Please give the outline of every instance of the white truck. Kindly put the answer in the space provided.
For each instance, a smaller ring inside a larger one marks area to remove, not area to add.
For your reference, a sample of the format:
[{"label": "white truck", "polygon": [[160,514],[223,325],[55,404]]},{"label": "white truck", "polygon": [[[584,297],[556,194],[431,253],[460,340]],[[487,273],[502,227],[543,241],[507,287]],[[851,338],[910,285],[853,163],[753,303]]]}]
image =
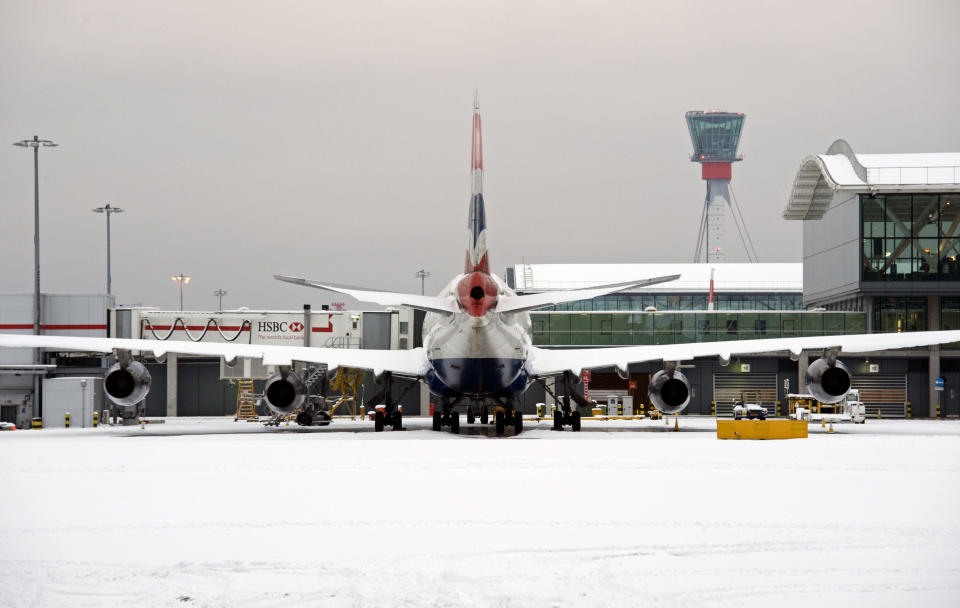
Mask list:
[{"label": "white truck", "polygon": [[807,407],[796,407],[793,417],[799,420],[831,422],[851,422],[857,424],[864,424],[866,419],[866,411],[858,389],[851,389],[843,400],[835,404],[821,404],[814,399],[812,395],[804,394],[788,394],[788,399],[791,404],[807,404]]},{"label": "white truck", "polygon": [[738,400],[734,399],[733,414],[735,420],[739,420],[745,417],[750,420],[757,418],[761,420],[765,420],[767,415],[767,408],[755,403],[744,403],[742,399]]}]

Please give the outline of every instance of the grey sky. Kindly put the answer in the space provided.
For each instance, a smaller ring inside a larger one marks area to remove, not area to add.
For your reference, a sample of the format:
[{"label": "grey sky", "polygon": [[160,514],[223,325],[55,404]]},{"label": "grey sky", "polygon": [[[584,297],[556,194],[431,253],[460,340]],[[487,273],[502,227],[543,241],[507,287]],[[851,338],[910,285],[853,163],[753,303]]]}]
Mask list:
[{"label": "grey sky", "polygon": [[[290,308],[342,299],[272,280],[274,272],[410,292],[420,289],[414,272],[423,266],[434,274],[426,286],[433,293],[462,268],[466,238],[472,91],[480,89],[484,129],[488,241],[495,272],[512,263],[691,261],[704,192],[682,116],[689,109],[724,109],[748,114],[741,149],[747,160],[734,166],[733,185],[762,261],[800,261],[800,224],[779,218],[801,159],[844,137],[858,153],[959,151],[960,2],[588,2],[571,4],[556,2],[20,2],[0,1],[0,291],[32,291],[32,154],[8,144],[37,134],[62,146],[41,152],[42,285],[45,292],[102,292],[105,288],[105,219],[89,210],[108,202],[129,211],[114,218],[113,287],[121,302],[176,308],[178,291],[169,276],[182,271],[194,278],[184,291],[187,308],[215,308],[214,289],[227,289],[226,306]],[[746,259],[730,226],[729,261]]]}]

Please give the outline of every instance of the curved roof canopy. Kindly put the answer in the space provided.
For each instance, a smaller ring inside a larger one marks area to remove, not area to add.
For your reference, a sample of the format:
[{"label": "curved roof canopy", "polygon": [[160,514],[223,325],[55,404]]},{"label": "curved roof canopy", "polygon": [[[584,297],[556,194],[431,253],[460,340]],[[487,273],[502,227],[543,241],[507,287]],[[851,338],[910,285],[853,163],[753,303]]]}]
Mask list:
[{"label": "curved roof canopy", "polygon": [[790,220],[821,219],[832,201],[833,193],[838,190],[848,190],[870,192],[887,190],[900,191],[941,191],[946,188],[953,189],[960,186],[960,153],[876,154],[855,154],[845,140],[836,140],[825,154],[805,157],[798,170],[783,218]]}]

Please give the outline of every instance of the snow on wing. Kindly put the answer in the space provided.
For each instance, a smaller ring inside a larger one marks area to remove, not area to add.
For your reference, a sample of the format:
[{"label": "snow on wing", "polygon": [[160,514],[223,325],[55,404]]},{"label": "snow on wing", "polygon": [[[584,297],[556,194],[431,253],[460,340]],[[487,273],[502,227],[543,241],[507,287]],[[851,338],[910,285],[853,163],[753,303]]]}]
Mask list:
[{"label": "snow on wing", "polygon": [[316,348],[311,347],[214,343],[111,338],[94,338],[0,334],[0,347],[46,348],[73,351],[108,353],[118,349],[149,353],[159,357],[167,353],[195,355],[221,356],[230,361],[240,358],[261,359],[265,365],[289,365],[294,361],[326,364],[329,368],[346,367],[371,370],[378,374],[384,371],[390,371],[402,375],[421,376],[430,368],[424,350],[420,348],[408,350],[379,350]]},{"label": "snow on wing", "polygon": [[667,361],[683,361],[701,357],[717,356],[727,360],[734,355],[740,355],[788,351],[796,356],[802,351],[838,347],[845,353],[861,354],[887,350],[960,342],[960,330],[898,333],[843,335],[749,340],[662,345],[582,349],[560,349],[554,350],[533,348],[527,364],[527,371],[534,376],[544,376],[570,371],[578,375],[583,369],[615,367],[625,370],[629,364],[660,360]]}]

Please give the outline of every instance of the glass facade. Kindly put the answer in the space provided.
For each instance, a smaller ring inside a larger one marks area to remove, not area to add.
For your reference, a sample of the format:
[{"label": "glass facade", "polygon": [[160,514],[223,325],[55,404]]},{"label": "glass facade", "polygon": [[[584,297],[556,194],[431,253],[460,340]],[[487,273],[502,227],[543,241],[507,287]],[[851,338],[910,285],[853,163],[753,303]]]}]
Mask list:
[{"label": "glass facade", "polygon": [[893,194],[861,195],[862,280],[866,282],[887,281],[960,281],[960,193]]},{"label": "glass facade", "polygon": [[730,162],[738,159],[736,154],[745,116],[739,113],[691,111],[686,113],[686,118],[694,150],[692,160],[702,162]]},{"label": "glass facade", "polygon": [[[687,294],[622,293],[608,295],[586,300],[564,303],[541,310],[548,311],[579,312],[614,311],[628,311],[641,312],[652,306],[659,311],[707,311],[708,297],[705,293]],[[715,295],[714,309],[718,311],[803,311],[802,293],[746,293],[740,294],[722,293]]]},{"label": "glass facade", "polygon": [[860,333],[866,333],[866,314],[859,312],[713,312],[609,312],[531,312],[534,344],[542,346],[585,346],[666,344]]},{"label": "glass facade", "polygon": [[904,297],[876,297],[874,303],[874,332],[880,333],[887,332],[897,332],[922,331],[927,329],[927,298],[923,296],[912,296]]}]

